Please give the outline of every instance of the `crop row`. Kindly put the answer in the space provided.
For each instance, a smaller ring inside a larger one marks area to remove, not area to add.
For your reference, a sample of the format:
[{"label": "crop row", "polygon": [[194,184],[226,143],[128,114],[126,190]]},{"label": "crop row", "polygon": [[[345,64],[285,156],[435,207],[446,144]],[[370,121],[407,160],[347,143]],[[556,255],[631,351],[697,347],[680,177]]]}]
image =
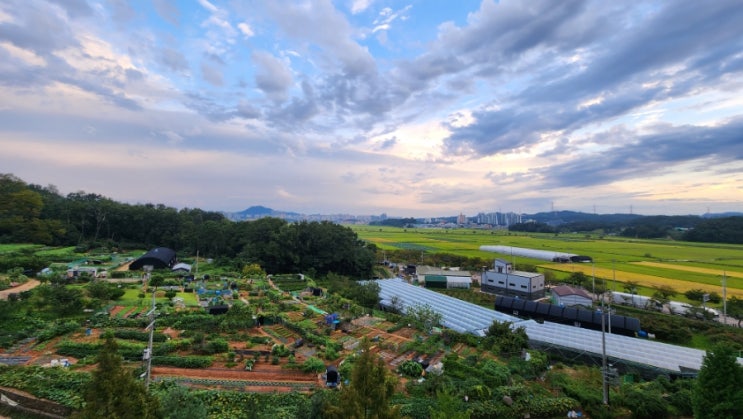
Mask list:
[{"label": "crop row", "polygon": [[213,387],[217,386],[224,387],[240,388],[249,387],[289,387],[297,389],[311,388],[315,385],[310,382],[295,382],[264,380],[241,380],[219,379],[198,378],[180,377],[157,377],[156,381],[169,380],[176,381],[181,383]]}]

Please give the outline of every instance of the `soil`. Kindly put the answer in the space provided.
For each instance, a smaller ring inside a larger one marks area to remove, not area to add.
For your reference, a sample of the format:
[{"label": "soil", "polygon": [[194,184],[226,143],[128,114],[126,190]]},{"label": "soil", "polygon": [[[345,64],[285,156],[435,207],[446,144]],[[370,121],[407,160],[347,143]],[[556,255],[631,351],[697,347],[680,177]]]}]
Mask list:
[{"label": "soil", "polygon": [[[299,371],[282,369],[280,365],[273,365],[259,361],[251,371],[244,370],[240,363],[232,368],[221,368],[189,369],[157,366],[152,368],[152,379],[175,379],[191,386],[207,388],[225,387],[244,391],[265,392],[283,392],[298,391],[309,392],[323,385],[319,374],[305,373]],[[199,380],[213,380],[209,382],[200,383]]]},{"label": "soil", "polygon": [[39,280],[33,279],[29,279],[28,281],[15,287],[10,288],[0,291],[0,300],[7,300],[9,295],[14,293],[18,293],[32,289],[41,284]]}]

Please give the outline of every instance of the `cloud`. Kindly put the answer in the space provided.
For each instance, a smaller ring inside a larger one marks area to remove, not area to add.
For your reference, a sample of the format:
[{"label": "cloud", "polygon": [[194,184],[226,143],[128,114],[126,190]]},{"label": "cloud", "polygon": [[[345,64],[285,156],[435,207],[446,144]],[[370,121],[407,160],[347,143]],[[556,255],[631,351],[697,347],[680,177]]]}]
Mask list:
[{"label": "cloud", "polygon": [[[722,125],[710,127],[696,126],[670,126],[666,123],[653,126],[648,134],[623,133],[623,137],[631,137],[632,141],[625,143],[621,141],[599,154],[585,154],[566,162],[535,171],[544,177],[544,187],[592,186],[617,182],[629,179],[644,179],[650,176],[673,172],[679,164],[693,162],[715,162],[714,166],[706,163],[694,170],[713,173],[727,169],[726,163],[735,163],[743,160],[743,148],[739,147],[743,139],[743,118],[736,118]],[[599,133],[594,136],[594,142],[604,142],[603,137],[611,137],[613,133]]]},{"label": "cloud", "polygon": [[374,0],[352,0],[351,10],[352,14],[356,14],[360,13],[364,11],[370,7],[373,1]]},{"label": "cloud", "polygon": [[153,0],[153,4],[158,15],[170,23],[176,26],[180,26],[180,19],[181,15],[178,6],[173,2],[169,0]]},{"label": "cloud", "polygon": [[253,37],[255,34],[253,30],[250,25],[246,22],[240,22],[237,26],[240,31],[244,36],[246,39],[249,38]]},{"label": "cloud", "polygon": [[223,85],[224,83],[221,71],[218,67],[205,61],[204,60],[201,64],[202,77],[208,82],[214,86],[219,87]]},{"label": "cloud", "polygon": [[160,62],[166,66],[169,69],[173,71],[178,72],[188,71],[189,67],[188,61],[184,55],[180,52],[174,49],[167,47],[161,49]]},{"label": "cloud", "polygon": [[255,81],[256,85],[266,96],[275,101],[282,101],[286,99],[288,90],[291,86],[293,82],[291,70],[286,62],[265,51],[254,51],[252,55],[252,60],[256,67],[256,72]]}]

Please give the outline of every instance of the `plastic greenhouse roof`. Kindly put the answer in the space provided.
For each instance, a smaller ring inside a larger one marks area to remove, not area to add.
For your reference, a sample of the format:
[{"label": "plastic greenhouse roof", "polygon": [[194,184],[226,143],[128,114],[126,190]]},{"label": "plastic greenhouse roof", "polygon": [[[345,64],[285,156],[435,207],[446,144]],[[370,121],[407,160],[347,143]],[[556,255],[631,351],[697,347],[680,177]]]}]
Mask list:
[{"label": "plastic greenhouse roof", "polygon": [[[482,336],[494,320],[513,323],[515,327],[523,326],[530,340],[536,342],[585,352],[602,356],[602,332],[549,322],[539,323],[532,320],[525,320],[420,287],[412,285],[398,278],[375,281],[380,285],[380,304],[391,308],[391,299],[396,296],[403,311],[408,307],[418,304],[426,304],[443,316],[442,325],[461,333],[469,333]],[[605,333],[607,357],[654,367],[674,372],[681,372],[685,369],[700,370],[705,354],[702,350],[672,345],[650,340]],[[738,363],[743,364],[743,358],[738,358]]]},{"label": "plastic greenhouse roof", "polygon": [[428,305],[435,311],[442,315],[442,325],[446,327],[461,333],[470,333],[482,336],[495,319],[502,322],[522,323],[522,319],[438,293],[419,286],[411,285],[401,279],[395,278],[375,281],[380,285],[380,304],[392,308],[392,298],[396,296],[403,311],[412,306],[419,305]]}]

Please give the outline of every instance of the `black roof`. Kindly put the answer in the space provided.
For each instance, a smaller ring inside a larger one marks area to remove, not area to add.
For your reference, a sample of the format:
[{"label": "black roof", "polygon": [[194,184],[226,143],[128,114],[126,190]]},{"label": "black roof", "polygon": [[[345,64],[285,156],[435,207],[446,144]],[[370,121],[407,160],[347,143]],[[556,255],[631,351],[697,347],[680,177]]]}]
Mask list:
[{"label": "black roof", "polygon": [[176,252],[172,249],[164,247],[159,247],[149,251],[145,254],[131,263],[128,270],[138,270],[144,268],[142,266],[151,265],[156,269],[171,268],[176,262]]}]

